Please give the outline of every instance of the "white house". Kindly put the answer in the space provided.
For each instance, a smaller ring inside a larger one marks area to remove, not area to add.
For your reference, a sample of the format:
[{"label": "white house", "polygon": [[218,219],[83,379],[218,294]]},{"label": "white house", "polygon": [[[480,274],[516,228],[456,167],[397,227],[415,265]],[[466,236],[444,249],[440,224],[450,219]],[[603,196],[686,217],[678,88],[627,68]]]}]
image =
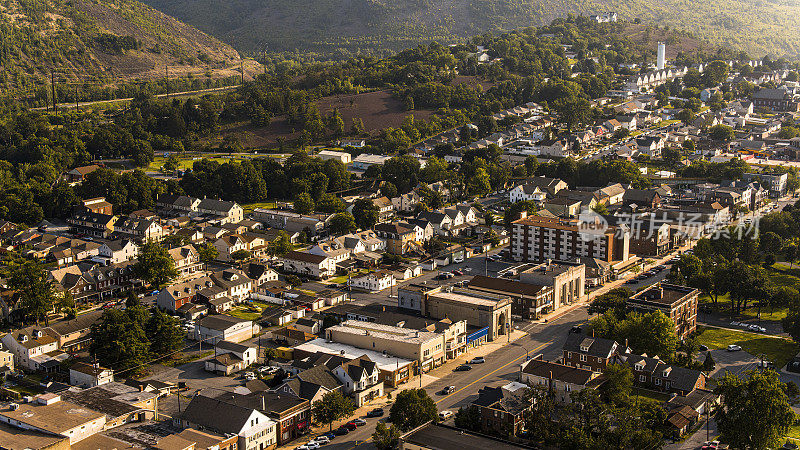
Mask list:
[{"label": "white house", "polygon": [[234,342],[241,342],[252,337],[254,333],[258,331],[258,326],[251,321],[223,314],[205,316],[197,322],[193,337],[196,340],[202,340],[204,343],[213,344],[223,340]]},{"label": "white house", "polygon": [[372,292],[377,292],[396,285],[396,280],[394,275],[392,272],[384,271],[380,271],[376,272],[372,272],[358,277],[351,278],[349,282],[351,287],[361,289]]},{"label": "white house", "polygon": [[530,184],[522,184],[508,190],[509,200],[512,204],[521,201],[528,201],[543,202],[547,196],[547,191],[542,189],[538,186]]},{"label": "white house", "polygon": [[376,363],[370,360],[368,356],[364,355],[334,368],[332,372],[342,384],[343,391],[354,399],[356,407],[360,407],[374,399],[383,396],[383,381],[379,381],[379,371]]},{"label": "white house", "polygon": [[409,212],[414,210],[415,206],[421,201],[421,197],[414,191],[399,196],[392,199],[391,200],[394,207],[397,211],[405,212]]},{"label": "white house", "polygon": [[205,370],[212,372],[221,372],[227,375],[243,370],[253,364],[257,362],[257,348],[251,345],[222,340],[216,343],[214,357],[205,361]]},{"label": "white house", "polygon": [[105,368],[98,365],[95,365],[79,362],[72,365],[69,370],[70,378],[70,385],[85,388],[89,388],[99,386],[114,381],[114,373],[112,369]]},{"label": "white house", "polygon": [[348,260],[351,256],[352,253],[359,253],[364,251],[364,246],[360,242],[355,244],[353,250],[346,247],[341,243],[335,240],[331,241],[321,242],[308,250],[308,253],[329,258],[336,264]]},{"label": "white house", "polygon": [[284,271],[292,273],[304,275],[320,279],[327,278],[335,274],[336,264],[333,259],[323,255],[318,255],[306,252],[292,251],[282,257]]},{"label": "white house", "polygon": [[182,428],[190,427],[201,430],[205,429],[225,435],[234,435],[238,436],[237,450],[261,450],[274,447],[277,442],[277,423],[256,409],[236,404],[234,400],[223,397],[212,398],[205,395],[201,392],[194,396],[187,406],[183,413],[173,419],[173,423]]},{"label": "white house", "polygon": [[46,370],[50,368],[58,369],[58,363],[68,358],[68,354],[61,352],[56,352],[59,350],[58,339],[47,333],[45,329],[35,326],[32,326],[13,331],[3,336],[1,341],[5,349],[12,353],[15,358],[15,366],[22,367],[34,371],[42,369]]},{"label": "white house", "polygon": [[139,246],[135,244],[132,240],[124,239],[105,242],[100,246],[98,256],[106,265],[117,264],[137,258],[139,253]]}]

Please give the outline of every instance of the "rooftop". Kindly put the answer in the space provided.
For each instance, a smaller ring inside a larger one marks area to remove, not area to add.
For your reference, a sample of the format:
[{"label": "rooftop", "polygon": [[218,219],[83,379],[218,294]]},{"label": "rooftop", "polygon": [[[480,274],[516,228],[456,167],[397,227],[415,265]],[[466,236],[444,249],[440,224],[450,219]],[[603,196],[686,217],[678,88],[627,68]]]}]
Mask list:
[{"label": "rooftop", "polygon": [[75,428],[105,416],[98,412],[67,401],[58,401],[49,405],[44,405],[36,403],[23,403],[15,410],[8,408],[0,409],[0,415],[40,429],[58,434],[62,434]]},{"label": "rooftop", "polygon": [[664,283],[657,283],[644,290],[637,293],[630,298],[627,302],[639,304],[651,304],[669,306],[675,306],[683,301],[699,292],[697,289],[689,287]]},{"label": "rooftop", "polygon": [[449,450],[455,449],[464,450],[484,450],[488,449],[497,450],[515,450],[527,448],[532,448],[497,439],[482,435],[474,434],[464,430],[430,422],[401,436],[401,440],[407,443],[419,445],[422,449]]},{"label": "rooftop", "polygon": [[412,364],[412,361],[400,358],[385,355],[381,352],[372,351],[358,348],[350,345],[332,342],[320,338],[294,347],[297,350],[310,353],[323,353],[333,355],[340,355],[346,358],[353,359],[357,358],[363,355],[367,355],[372,361],[376,363],[379,369],[387,371],[393,371],[397,368]]},{"label": "rooftop", "polygon": [[347,320],[341,324],[327,328],[328,331],[342,332],[347,333],[366,336],[370,336],[383,339],[409,343],[416,343],[421,344],[441,337],[440,333],[436,333],[425,331],[419,331],[411,329],[357,320]]}]

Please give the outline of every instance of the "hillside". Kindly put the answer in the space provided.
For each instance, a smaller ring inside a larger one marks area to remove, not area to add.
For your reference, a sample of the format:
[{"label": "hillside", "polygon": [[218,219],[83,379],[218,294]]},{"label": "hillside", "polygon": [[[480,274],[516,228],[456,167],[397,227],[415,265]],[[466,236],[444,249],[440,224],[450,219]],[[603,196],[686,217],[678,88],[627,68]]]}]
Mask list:
[{"label": "hillside", "polygon": [[52,70],[56,73],[56,80],[63,82],[113,83],[137,78],[164,77],[166,65],[171,77],[190,73],[223,76],[234,74],[227,68],[239,64],[240,58],[238,52],[228,45],[155,9],[133,0],[0,0],[0,59],[4,67],[2,82],[7,87],[41,88],[41,81],[50,78]]},{"label": "hillside", "polygon": [[796,0],[438,0],[206,0],[143,0],[147,3],[230,43],[240,50],[251,53],[259,53],[263,51],[311,51],[331,55],[388,49],[396,50],[434,39],[448,41],[481,33],[549,23],[552,19],[572,13],[586,15],[607,11],[617,11],[623,20],[640,19],[644,22],[686,30],[715,43],[743,49],[757,56],[769,53],[776,55],[800,55],[800,1]]}]

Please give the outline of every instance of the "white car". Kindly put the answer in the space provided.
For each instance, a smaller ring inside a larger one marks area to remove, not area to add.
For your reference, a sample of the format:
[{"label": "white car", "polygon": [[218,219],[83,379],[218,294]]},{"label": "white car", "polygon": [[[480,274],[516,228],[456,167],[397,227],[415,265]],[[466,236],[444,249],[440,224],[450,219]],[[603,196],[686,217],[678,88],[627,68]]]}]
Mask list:
[{"label": "white car", "polygon": [[297,447],[296,450],[315,450],[320,448],[320,444],[312,441]]},{"label": "white car", "polygon": [[448,410],[444,410],[439,413],[439,418],[442,420],[446,420],[453,416],[454,413],[453,412]]},{"label": "white car", "polygon": [[247,372],[244,374],[244,378],[249,381],[255,380],[257,378],[255,374],[252,372]]},{"label": "white car", "polygon": [[727,351],[730,352],[741,351],[742,349],[740,346],[733,344],[729,345],[728,344]]},{"label": "white car", "polygon": [[729,324],[732,326],[740,326],[741,324],[741,323],[737,321],[733,321]]},{"label": "white car", "polygon": [[312,442],[314,442],[318,444],[323,445],[330,443],[330,439],[327,436],[321,435],[312,440]]}]

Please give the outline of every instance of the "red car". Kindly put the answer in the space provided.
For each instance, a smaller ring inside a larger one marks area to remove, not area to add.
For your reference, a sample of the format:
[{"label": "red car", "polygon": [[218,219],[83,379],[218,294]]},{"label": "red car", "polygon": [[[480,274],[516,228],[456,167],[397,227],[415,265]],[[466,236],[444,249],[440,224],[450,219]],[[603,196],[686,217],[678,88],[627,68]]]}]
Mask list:
[{"label": "red car", "polygon": [[116,305],[115,304],[114,302],[106,302],[102,307],[102,309],[107,309],[111,308]]},{"label": "red car", "polygon": [[463,276],[463,272],[459,271],[460,270],[456,270],[452,272],[454,275],[459,276]]}]

